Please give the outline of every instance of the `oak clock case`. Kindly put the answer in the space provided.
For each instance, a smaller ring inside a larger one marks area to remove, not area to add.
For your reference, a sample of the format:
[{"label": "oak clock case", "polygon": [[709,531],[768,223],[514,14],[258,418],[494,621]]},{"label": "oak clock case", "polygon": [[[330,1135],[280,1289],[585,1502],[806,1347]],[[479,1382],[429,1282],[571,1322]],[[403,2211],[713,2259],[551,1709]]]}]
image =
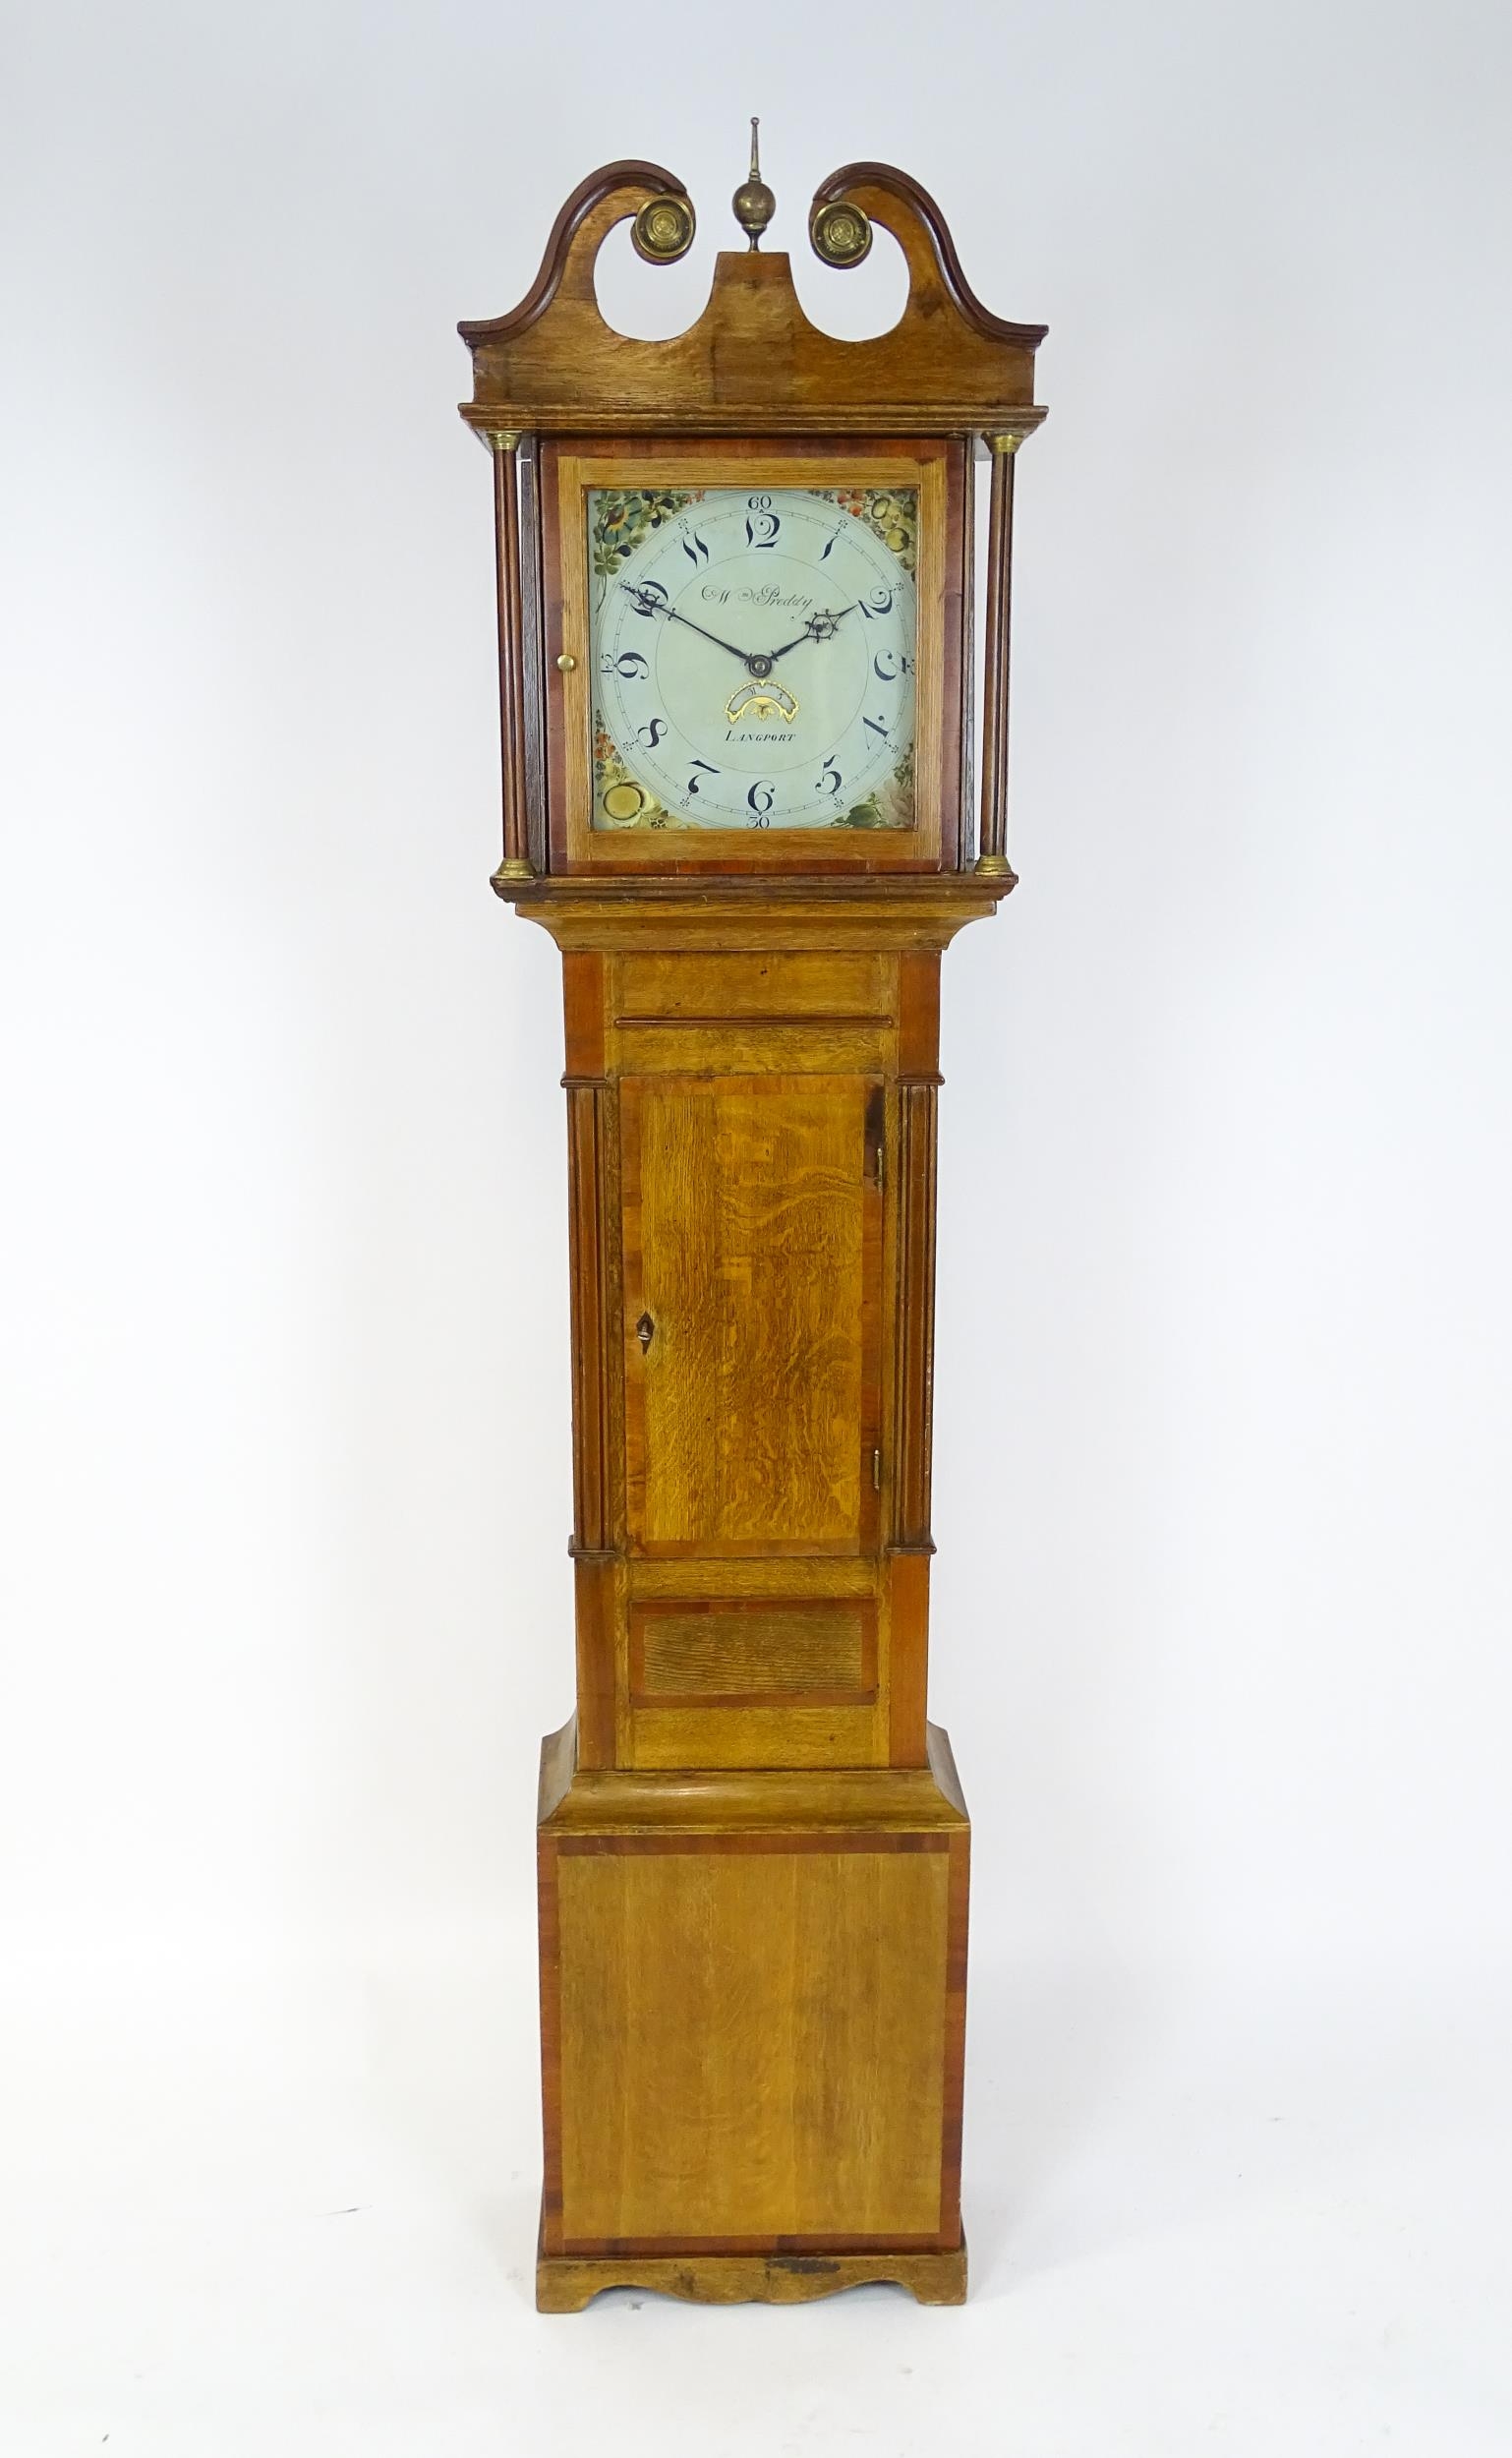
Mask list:
[{"label": "oak clock case", "polygon": [[[509,315],[461,326],[475,365],[466,418],[494,458],[505,847],[493,885],[562,951],[573,1400],[576,1712],[544,1745],[538,1812],[544,2173],[536,2295],[544,2311],[578,2311],[603,2287],[635,2283],[695,2301],[797,2301],[883,2279],[938,2304],[965,2296],[960,2195],[969,1825],[948,1738],[927,1717],[936,1121],[941,953],[1014,886],[1005,849],[1008,634],[1015,451],[1038,423],[1032,358],[1044,328],[999,320],[968,289],[938,206],[901,171],[859,163],[823,182],[809,209],[809,243],[831,264],[860,262],[880,221],[903,249],[911,289],[901,323],[872,342],[836,342],[802,317],[785,257],[758,246],[774,206],[754,155],[734,207],[749,245],[720,256],[704,315],[672,341],[632,341],[603,322],[593,261],[621,221],[652,266],[686,252],[694,207],[672,173],[633,161],[593,174],[562,206],[535,285]],[[969,771],[972,603],[984,620],[979,810]],[[972,569],[973,498],[988,492],[987,568]]]}]

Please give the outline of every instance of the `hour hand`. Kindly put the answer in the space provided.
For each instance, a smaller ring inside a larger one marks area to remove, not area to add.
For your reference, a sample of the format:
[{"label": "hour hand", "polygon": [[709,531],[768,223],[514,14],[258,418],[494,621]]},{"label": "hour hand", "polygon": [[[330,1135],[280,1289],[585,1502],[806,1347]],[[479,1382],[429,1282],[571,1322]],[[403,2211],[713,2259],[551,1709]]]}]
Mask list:
[{"label": "hour hand", "polygon": [[843,615],[856,610],[853,605],[837,613],[823,611],[811,616],[803,631],[792,640],[772,653],[772,663],[807,640],[820,640],[833,637]]}]

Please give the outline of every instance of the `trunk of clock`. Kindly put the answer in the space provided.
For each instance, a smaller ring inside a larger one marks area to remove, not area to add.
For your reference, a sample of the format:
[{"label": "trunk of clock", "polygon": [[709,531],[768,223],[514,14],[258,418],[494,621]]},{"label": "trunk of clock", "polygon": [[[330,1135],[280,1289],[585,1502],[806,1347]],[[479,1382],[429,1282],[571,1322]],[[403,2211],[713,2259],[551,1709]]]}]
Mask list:
[{"label": "trunk of clock", "polygon": [[[852,902],[768,912],[703,888],[677,920],[620,899],[580,897],[538,912],[564,946],[572,1244],[578,1713],[546,1751],[541,1818],[542,1991],[547,2122],[542,2301],[573,2305],[606,2281],[602,2264],[686,2259],[716,2266],[692,2293],[789,2294],[843,2256],[888,2277],[929,2255],[918,2293],[963,2293],[958,2186],[968,1827],[944,1739],[924,1720],[939,949],[952,928]],[[720,2262],[777,2264],[759,2288],[719,2284]]]}]

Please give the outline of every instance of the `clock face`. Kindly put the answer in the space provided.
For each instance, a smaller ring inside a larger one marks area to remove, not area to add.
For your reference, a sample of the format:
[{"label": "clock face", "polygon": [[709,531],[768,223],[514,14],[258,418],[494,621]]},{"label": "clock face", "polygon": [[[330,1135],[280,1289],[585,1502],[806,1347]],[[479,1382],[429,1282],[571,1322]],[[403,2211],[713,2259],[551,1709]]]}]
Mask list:
[{"label": "clock face", "polygon": [[590,490],[587,497],[593,684],[593,828],[598,829],[909,829],[914,823],[917,489],[712,487],[672,491]]}]

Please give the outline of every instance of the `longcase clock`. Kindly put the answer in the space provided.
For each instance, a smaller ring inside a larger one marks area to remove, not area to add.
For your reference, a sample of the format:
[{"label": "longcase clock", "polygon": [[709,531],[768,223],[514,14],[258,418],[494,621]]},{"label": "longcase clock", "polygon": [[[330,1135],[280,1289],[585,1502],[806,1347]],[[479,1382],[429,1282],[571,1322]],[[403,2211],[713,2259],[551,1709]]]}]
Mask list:
[{"label": "longcase clock", "polygon": [[[610,330],[594,297],[597,250],[623,219],[650,264],[686,253],[695,215],[678,179],[642,161],[598,171],[565,203],[531,292],[509,316],[465,325],[476,388],[462,414],[494,455],[505,836],[495,891],[553,936],[563,956],[572,1320],[577,1712],[543,1747],[539,1825],[545,2167],[537,2292],[543,2310],[578,2310],[603,2286],[637,2283],[700,2301],[795,2301],[881,2279],[942,2304],[966,2293],[960,2194],[969,1826],[947,1736],[926,1718],[940,954],[1014,885],[1004,847],[1013,453],[1037,423],[1032,357],[1044,328],[1002,322],[972,296],[938,207],[905,174],[872,163],[837,171],[813,199],[809,241],[830,264],[858,263],[881,222],[905,254],[910,298],[893,331],[862,343],[826,337],[802,316],[785,256],[758,247],[773,205],[754,157],[734,206],[749,245],[719,257],[708,308],[677,339],[638,341]],[[986,473],[988,556],[980,592],[973,567],[977,492]],[[977,598],[985,619],[980,729],[970,705]]]}]

